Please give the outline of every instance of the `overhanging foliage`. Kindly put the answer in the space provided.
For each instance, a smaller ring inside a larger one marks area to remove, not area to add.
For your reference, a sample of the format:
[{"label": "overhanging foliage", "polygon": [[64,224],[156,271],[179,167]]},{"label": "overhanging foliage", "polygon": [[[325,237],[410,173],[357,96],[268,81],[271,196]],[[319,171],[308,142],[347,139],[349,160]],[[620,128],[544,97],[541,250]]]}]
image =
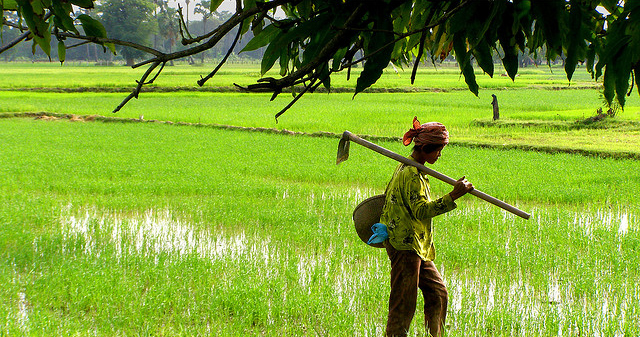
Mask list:
[{"label": "overhanging foliage", "polygon": [[[352,65],[365,63],[356,83],[355,94],[362,92],[376,82],[390,62],[398,67],[412,67],[412,83],[419,65],[426,57],[437,63],[451,55],[455,56],[469,89],[477,96],[479,88],[475,78],[474,65],[490,76],[494,74],[494,57],[499,57],[509,77],[515,80],[519,66],[518,53],[543,54],[550,61],[562,56],[567,79],[571,80],[577,65],[584,63],[595,80],[603,79],[606,103],[624,105],[626,96],[630,95],[640,71],[640,0],[624,1],[542,0],[465,0],[443,1],[409,0],[237,0],[236,13],[220,26],[199,37],[183,36],[183,44],[193,46],[179,52],[167,53],[131,42],[109,39],[100,23],[86,15],[73,16],[73,6],[89,9],[94,6],[93,0],[0,0],[3,11],[15,11],[22,21],[11,22],[3,18],[3,24],[26,29],[20,40],[31,39],[48,54],[51,36],[58,38],[60,52],[65,50],[65,38],[93,41],[114,51],[113,45],[125,45],[145,52],[150,58],[133,66],[149,66],[136,88],[114,112],[139,93],[143,85],[153,82],[168,61],[200,53],[215,46],[223,37],[238,27],[235,40],[251,31],[254,36],[243,50],[248,51],[266,47],[261,67],[262,75],[277,65],[280,70],[280,78],[266,77],[243,89],[274,92],[273,99],[285,88],[304,83],[304,89],[276,117],[283,113],[305,93],[321,85],[331,89],[330,74],[346,70],[349,76]],[[226,62],[226,56],[210,74],[198,81],[201,86]],[[215,11],[222,1],[211,1],[210,11]],[[77,30],[75,23],[81,23],[84,35]],[[275,16],[276,9],[284,13],[284,17]],[[159,65],[159,69],[151,80],[147,80]],[[0,53],[13,45],[9,43]]]}]

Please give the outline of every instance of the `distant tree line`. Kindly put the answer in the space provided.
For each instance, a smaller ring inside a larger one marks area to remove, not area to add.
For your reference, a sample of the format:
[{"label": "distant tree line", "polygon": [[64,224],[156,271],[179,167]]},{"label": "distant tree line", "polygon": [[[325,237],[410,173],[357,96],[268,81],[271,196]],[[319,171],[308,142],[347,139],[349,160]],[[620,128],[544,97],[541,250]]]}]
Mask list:
[{"label": "distant tree line", "polygon": [[[107,0],[90,10],[80,9],[75,15],[87,14],[103,23],[109,37],[145,45],[167,53],[188,49],[180,43],[182,38],[180,31],[182,29],[184,34],[201,35],[219,26],[231,17],[233,13],[227,12],[210,12],[210,0],[205,0],[195,3],[193,11],[201,16],[200,20],[187,20],[187,15],[183,13],[182,22],[178,9],[169,7],[167,0]],[[68,45],[65,52],[65,61],[86,62],[100,64],[124,63],[129,66],[146,55],[138,50],[124,46],[118,46],[116,55],[99,45],[91,43],[80,43],[76,46]],[[33,43],[22,43],[0,54],[0,61],[8,62],[17,61],[29,61],[36,62],[49,61],[49,57],[39,48],[35,48]],[[238,32],[236,28],[212,48],[204,51],[195,58],[185,58],[184,60],[193,63],[203,63],[209,60],[221,59],[232,45],[234,35]],[[258,60],[262,58],[264,47],[254,51],[239,53],[253,36],[250,32],[248,36],[238,42],[234,48],[234,54],[230,60]],[[7,25],[1,27],[0,46],[12,41],[23,33],[20,29]],[[58,60],[57,40],[51,39],[51,60]],[[11,22],[19,22],[17,15],[6,10],[3,14],[4,20]],[[188,8],[182,8],[184,13]]]}]

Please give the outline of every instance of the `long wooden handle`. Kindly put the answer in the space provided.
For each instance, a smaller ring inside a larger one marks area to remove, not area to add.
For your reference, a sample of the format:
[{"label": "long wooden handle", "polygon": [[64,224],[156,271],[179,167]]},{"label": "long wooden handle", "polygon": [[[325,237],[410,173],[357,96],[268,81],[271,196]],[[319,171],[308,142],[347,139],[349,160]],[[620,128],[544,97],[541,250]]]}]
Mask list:
[{"label": "long wooden handle", "polygon": [[[413,166],[433,177],[451,185],[455,184],[457,180],[438,172],[412,160],[361,138],[346,130],[343,134],[343,138],[348,137],[350,141],[352,141],[379,153],[402,163]],[[471,194],[479,198],[499,207],[525,219],[530,219],[530,214],[492,196],[474,188],[474,189],[468,193]]]}]

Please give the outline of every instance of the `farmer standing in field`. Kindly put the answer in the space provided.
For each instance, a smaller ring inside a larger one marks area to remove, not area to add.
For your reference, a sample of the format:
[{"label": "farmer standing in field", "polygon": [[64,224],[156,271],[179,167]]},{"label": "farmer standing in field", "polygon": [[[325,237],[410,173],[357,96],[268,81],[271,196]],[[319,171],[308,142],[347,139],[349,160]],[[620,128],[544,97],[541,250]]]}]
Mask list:
[{"label": "farmer standing in field", "polygon": [[[448,295],[444,282],[433,261],[435,257],[435,249],[432,236],[432,218],[456,208],[455,200],[473,189],[473,185],[464,178],[459,179],[450,193],[436,200],[431,199],[429,182],[426,175],[413,166],[400,164],[396,169],[386,191],[385,203],[380,221],[387,226],[388,238],[384,243],[391,265],[391,288],[389,300],[389,310],[386,331],[386,336],[406,336],[416,309],[418,287],[423,292],[424,304],[425,325],[432,336],[440,336],[445,321],[448,299]],[[415,145],[409,158],[421,164],[434,164],[440,156],[442,150],[449,142],[448,132],[443,124],[435,122],[421,124],[414,116],[413,127],[403,136],[403,143],[406,147],[413,141]]]}]

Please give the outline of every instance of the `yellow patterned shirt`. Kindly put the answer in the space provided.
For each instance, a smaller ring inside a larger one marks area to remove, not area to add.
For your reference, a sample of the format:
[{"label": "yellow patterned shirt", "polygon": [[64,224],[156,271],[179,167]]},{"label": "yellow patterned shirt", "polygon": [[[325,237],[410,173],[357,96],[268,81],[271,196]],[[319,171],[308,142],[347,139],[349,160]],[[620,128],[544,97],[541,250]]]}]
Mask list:
[{"label": "yellow patterned shirt", "polygon": [[389,241],[396,250],[414,250],[424,261],[431,261],[435,259],[435,249],[432,236],[432,218],[456,208],[456,205],[449,194],[436,200],[431,199],[429,182],[426,174],[420,171],[416,167],[400,164],[396,169],[387,188],[385,203],[381,217],[380,222],[386,225],[389,236]]}]

